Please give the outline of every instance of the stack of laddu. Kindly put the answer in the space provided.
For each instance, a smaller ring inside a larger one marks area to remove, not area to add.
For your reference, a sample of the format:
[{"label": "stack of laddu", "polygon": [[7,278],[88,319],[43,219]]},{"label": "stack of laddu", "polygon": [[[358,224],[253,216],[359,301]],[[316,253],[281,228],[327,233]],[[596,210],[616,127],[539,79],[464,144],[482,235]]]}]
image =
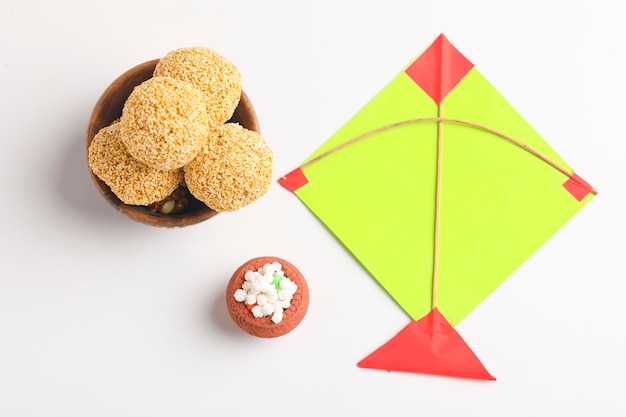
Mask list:
[{"label": "stack of laddu", "polygon": [[[265,140],[259,134],[236,123],[229,122],[241,98],[241,76],[235,65],[213,50],[203,46],[175,49],[159,60],[152,77],[134,88],[124,105],[121,117],[98,132],[89,146],[88,163],[93,173],[110,187],[112,192],[125,204],[148,206],[165,200],[183,186],[197,199],[216,211],[235,211],[263,196],[269,189],[272,173],[273,153]],[[175,207],[169,207],[162,213],[169,214]]]}]

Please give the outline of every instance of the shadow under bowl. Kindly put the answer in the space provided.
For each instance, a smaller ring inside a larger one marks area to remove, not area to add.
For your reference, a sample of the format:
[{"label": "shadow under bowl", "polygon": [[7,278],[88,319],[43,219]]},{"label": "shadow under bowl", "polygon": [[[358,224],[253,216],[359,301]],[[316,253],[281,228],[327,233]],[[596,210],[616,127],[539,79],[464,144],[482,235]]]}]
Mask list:
[{"label": "shadow under bowl", "polygon": [[[155,59],[135,66],[122,74],[107,87],[96,103],[89,119],[86,137],[86,147],[87,151],[93,139],[99,130],[109,125],[121,116],[124,104],[136,86],[151,78],[159,59]],[[219,213],[190,195],[188,205],[183,211],[167,215],[152,211],[146,206],[129,205],[122,202],[111,190],[108,186],[89,169],[90,175],[97,189],[105,199],[109,203],[120,212],[133,220],[149,225],[169,228],[187,226],[199,223],[212,217]],[[242,91],[240,101],[232,117],[228,122],[238,123],[247,129],[260,133],[257,117],[252,104],[247,95]]]}]

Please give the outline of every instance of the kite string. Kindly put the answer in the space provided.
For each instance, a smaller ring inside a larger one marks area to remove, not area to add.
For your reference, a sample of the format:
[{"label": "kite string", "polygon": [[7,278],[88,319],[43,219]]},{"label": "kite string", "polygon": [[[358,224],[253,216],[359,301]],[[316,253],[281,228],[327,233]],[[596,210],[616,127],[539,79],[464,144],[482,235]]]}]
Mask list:
[{"label": "kite string", "polygon": [[[504,139],[518,146],[532,154],[556,169],[569,178],[571,178],[573,174],[566,169],[539,152],[531,147],[509,135],[484,125],[464,120],[451,118],[447,118],[441,117],[441,110],[438,117],[431,117],[411,119],[398,122],[387,125],[362,134],[329,150],[306,162],[299,167],[303,169],[351,145],[364,139],[387,130],[409,124],[427,122],[436,122],[440,124],[444,122],[466,125],[491,133]],[[592,193],[596,193],[594,189]]]},{"label": "kite string", "polygon": [[[409,124],[425,122],[436,122],[438,127],[437,142],[437,167],[435,213],[434,247],[433,262],[432,291],[431,305],[434,310],[437,306],[437,296],[439,265],[440,228],[443,163],[443,130],[444,122],[460,124],[476,128],[490,133],[500,137],[514,144],[530,153],[551,166],[569,178],[573,176],[569,171],[531,147],[509,135],[484,125],[460,119],[448,118],[443,117],[443,104],[441,103],[438,109],[438,117],[419,118],[402,121],[383,126],[358,136],[333,148],[302,164],[299,168],[303,169],[351,145],[376,134],[397,127]],[[591,192],[595,194],[598,192],[592,189]]]}]

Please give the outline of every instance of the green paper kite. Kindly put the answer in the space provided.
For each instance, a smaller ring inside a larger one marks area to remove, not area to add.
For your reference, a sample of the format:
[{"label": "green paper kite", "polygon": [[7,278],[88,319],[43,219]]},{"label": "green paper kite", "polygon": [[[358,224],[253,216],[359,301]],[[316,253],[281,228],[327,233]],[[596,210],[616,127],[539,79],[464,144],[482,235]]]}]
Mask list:
[{"label": "green paper kite", "polygon": [[361,367],[494,380],[453,328],[488,296],[595,195],[596,191],[578,175],[450,42],[441,34],[435,41],[300,166],[280,179],[280,183],[295,194],[331,231],[413,320],[395,337],[359,363]]}]

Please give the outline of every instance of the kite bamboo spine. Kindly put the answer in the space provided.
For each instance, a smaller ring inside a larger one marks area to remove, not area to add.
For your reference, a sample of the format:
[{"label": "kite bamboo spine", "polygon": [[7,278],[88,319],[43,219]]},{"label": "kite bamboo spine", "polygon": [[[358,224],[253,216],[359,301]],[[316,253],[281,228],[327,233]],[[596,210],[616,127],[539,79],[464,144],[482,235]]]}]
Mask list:
[{"label": "kite bamboo spine", "polygon": [[437,123],[438,127],[437,144],[437,172],[436,185],[435,218],[434,245],[432,287],[432,296],[431,301],[432,309],[436,309],[437,305],[438,271],[439,267],[439,249],[441,205],[442,176],[443,172],[443,122],[442,118],[443,110],[443,105],[440,103],[438,113],[439,119]]}]

